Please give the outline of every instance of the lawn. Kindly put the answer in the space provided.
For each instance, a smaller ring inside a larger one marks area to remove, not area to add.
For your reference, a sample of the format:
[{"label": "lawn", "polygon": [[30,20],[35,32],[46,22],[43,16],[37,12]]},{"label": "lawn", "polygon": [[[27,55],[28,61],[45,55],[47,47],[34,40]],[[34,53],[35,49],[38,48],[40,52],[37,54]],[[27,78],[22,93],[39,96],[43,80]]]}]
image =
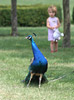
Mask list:
[{"label": "lawn", "polygon": [[[22,1],[18,0],[17,0],[17,4],[20,5],[27,5],[40,4],[58,4],[62,5],[63,0],[58,0],[58,3],[57,0],[20,0]],[[1,0],[0,1],[0,6],[1,4],[4,5],[10,5],[11,4],[11,0],[3,0],[5,1]],[[74,0],[70,0],[71,6],[73,6],[74,2]]]},{"label": "lawn", "polygon": [[[20,5],[28,5],[41,4],[50,4],[48,5],[56,4],[61,6],[62,8],[62,4],[63,0],[58,0],[58,3],[57,0],[17,0],[17,4]],[[0,5],[11,5],[11,0],[0,0]],[[70,0],[70,4],[71,12],[74,5],[74,0]]]},{"label": "lawn", "polygon": [[[52,0],[54,1],[48,0],[44,1],[46,0],[17,0],[17,4],[20,5],[27,5],[40,4],[49,4],[47,3],[52,4],[61,4],[62,2],[62,0],[58,0],[58,3],[57,0]],[[0,1],[0,6],[1,4],[4,5],[10,5],[11,4],[11,0],[3,0],[5,1],[1,0]],[[72,0],[72,1],[73,1],[74,0]]]},{"label": "lawn", "polygon": [[[47,28],[45,27],[38,27],[34,28],[30,27],[18,27],[18,30],[19,36],[15,37],[10,37],[11,29],[10,27],[6,28],[2,27],[0,29],[0,100],[74,100],[74,73],[70,73],[73,71],[74,71],[74,29],[72,24],[71,29],[71,48],[62,48],[62,38],[59,42],[59,50],[57,53],[51,54],[50,51],[49,43],[47,40]],[[32,52],[31,47],[30,41],[25,39],[26,36],[33,33],[34,31],[37,35],[37,37],[34,37],[33,35],[34,40],[36,43],[38,47],[47,59],[48,61],[48,69],[46,73],[47,79],[50,80],[55,79],[61,76],[65,75],[67,76],[59,80],[53,81],[55,82],[50,82],[42,84],[41,88],[39,90],[38,85],[34,84],[31,84],[28,88],[25,84],[21,83],[21,79],[22,81],[26,76],[28,72],[28,68],[30,64],[30,60],[33,56]],[[62,26],[60,29],[61,33],[62,31]]]}]

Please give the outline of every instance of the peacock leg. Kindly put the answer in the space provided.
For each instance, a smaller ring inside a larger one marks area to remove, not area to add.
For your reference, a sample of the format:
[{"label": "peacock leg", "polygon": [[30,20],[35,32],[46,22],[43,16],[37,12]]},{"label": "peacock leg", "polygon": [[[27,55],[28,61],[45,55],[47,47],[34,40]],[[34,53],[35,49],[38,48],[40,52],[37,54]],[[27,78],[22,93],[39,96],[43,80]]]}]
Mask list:
[{"label": "peacock leg", "polygon": [[31,64],[32,64],[34,59],[34,57],[30,60]]},{"label": "peacock leg", "polygon": [[27,85],[28,87],[33,77],[34,73],[31,73],[30,79],[28,84]]},{"label": "peacock leg", "polygon": [[39,88],[40,88],[42,77],[44,75],[40,74],[39,81]]}]

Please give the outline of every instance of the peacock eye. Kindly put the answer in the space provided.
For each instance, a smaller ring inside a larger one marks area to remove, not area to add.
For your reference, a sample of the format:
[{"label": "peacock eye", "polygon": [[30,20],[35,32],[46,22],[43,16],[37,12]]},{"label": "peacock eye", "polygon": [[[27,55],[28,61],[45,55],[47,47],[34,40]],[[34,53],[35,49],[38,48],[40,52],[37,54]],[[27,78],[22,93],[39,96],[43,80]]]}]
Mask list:
[{"label": "peacock eye", "polygon": [[31,39],[30,35],[29,38],[30,39]]}]

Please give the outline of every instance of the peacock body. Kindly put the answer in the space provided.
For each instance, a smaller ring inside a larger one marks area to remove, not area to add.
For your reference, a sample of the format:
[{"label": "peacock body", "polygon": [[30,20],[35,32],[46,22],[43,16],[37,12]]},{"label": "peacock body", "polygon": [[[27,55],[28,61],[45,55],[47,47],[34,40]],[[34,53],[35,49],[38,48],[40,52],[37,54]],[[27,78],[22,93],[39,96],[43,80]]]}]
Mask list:
[{"label": "peacock body", "polygon": [[[32,36],[30,35],[25,38],[29,39],[31,41],[32,51],[33,51],[33,55],[34,55],[34,57],[32,63],[30,64],[30,66],[29,66],[29,72],[28,75],[26,76],[25,81],[26,83],[28,83],[28,86],[30,84],[31,78],[32,80],[37,80],[36,76],[39,77],[39,83],[41,83],[41,80],[47,80],[44,74],[47,71],[48,62],[47,62],[47,60],[41,52],[37,46],[33,39]],[[40,86],[40,84],[39,85]],[[39,77],[40,76],[40,77]]]}]

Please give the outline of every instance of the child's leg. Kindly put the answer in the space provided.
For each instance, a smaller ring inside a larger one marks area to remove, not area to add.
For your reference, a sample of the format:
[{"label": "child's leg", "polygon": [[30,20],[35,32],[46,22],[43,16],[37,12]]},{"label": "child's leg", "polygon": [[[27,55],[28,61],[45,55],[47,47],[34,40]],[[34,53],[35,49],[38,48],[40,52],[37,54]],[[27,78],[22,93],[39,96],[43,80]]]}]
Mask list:
[{"label": "child's leg", "polygon": [[55,41],[54,43],[55,45],[55,52],[59,51],[58,50],[58,42]]},{"label": "child's leg", "polygon": [[51,53],[55,52],[54,51],[54,41],[51,41],[50,44]]}]

